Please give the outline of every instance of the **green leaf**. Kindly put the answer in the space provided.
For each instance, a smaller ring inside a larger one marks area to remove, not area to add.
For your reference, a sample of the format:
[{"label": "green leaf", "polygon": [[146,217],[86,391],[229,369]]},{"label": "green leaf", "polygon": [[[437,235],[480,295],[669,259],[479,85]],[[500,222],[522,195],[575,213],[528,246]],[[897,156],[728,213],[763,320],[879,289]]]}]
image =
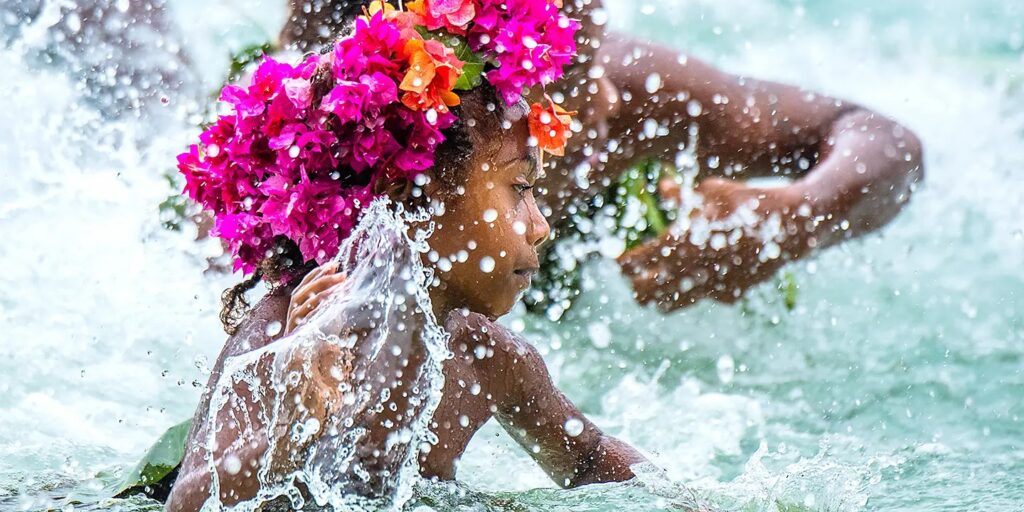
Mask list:
[{"label": "green leaf", "polygon": [[[659,236],[666,231],[673,219],[670,212],[663,209],[655,188],[658,180],[668,172],[667,166],[655,160],[646,160],[620,176],[617,187],[611,188],[607,201],[616,205],[617,211],[618,232],[622,235],[626,243],[626,249],[632,249],[653,238]],[[639,204],[643,221],[633,226],[622,225],[629,203]]]},{"label": "green leaf", "polygon": [[252,44],[245,47],[232,54],[227,82],[234,82],[238,81],[246,67],[264,56],[274,50],[274,44],[268,41],[268,42]]},{"label": "green leaf", "polygon": [[128,471],[113,490],[112,495],[117,496],[122,496],[138,492],[144,487],[157,483],[168,475],[182,462],[185,451],[185,441],[191,425],[191,418],[168,429],[148,451],[142,459],[132,470]]},{"label": "green leaf", "polygon": [[454,85],[454,90],[469,90],[481,85],[483,78],[483,72],[486,62],[482,57],[472,51],[467,41],[464,37],[452,34],[443,30],[429,31],[424,27],[417,27],[416,30],[426,39],[438,40],[453,50],[456,57],[464,63],[461,75]]},{"label": "green leaf", "polygon": [[486,63],[482,62],[466,62],[463,67],[462,74],[454,85],[454,89],[459,90],[469,90],[481,85],[483,78],[483,70]]},{"label": "green leaf", "polygon": [[454,85],[454,89],[461,90],[469,90],[478,86],[482,83],[485,61],[477,54],[471,51],[467,41],[465,39],[453,36],[458,43],[453,49],[457,58],[464,62],[461,75]]},{"label": "green leaf", "polygon": [[791,311],[796,307],[798,294],[798,285],[795,276],[792,272],[787,271],[782,274],[782,281],[779,286],[779,287],[782,292],[786,308]]}]

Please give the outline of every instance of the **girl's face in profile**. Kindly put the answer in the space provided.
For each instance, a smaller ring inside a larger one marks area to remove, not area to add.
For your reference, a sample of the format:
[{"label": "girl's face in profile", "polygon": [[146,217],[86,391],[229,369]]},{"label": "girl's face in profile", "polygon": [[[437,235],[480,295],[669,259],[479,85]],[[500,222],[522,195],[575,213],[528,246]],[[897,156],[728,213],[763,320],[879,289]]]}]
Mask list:
[{"label": "girl's face in profile", "polygon": [[467,308],[471,311],[495,318],[508,312],[522,292],[526,290],[539,267],[538,246],[549,237],[550,229],[535,200],[533,187],[541,172],[538,148],[528,146],[529,129],[524,118],[482,143],[477,143],[463,180],[463,191],[443,191],[445,212],[437,218],[435,231],[429,242],[441,260],[434,265],[441,284],[435,299],[443,309]]}]

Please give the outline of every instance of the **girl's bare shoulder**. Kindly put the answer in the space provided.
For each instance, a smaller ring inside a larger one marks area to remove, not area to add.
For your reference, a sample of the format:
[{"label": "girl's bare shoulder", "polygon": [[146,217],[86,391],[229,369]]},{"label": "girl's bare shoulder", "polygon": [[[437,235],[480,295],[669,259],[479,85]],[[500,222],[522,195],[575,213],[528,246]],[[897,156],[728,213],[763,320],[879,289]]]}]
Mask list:
[{"label": "girl's bare shoulder", "polygon": [[490,359],[500,364],[525,360],[531,360],[539,356],[537,349],[524,338],[498,322],[480,314],[457,311],[450,314],[445,325],[451,336],[449,347],[456,352],[465,351],[473,353],[477,359],[486,360]]}]

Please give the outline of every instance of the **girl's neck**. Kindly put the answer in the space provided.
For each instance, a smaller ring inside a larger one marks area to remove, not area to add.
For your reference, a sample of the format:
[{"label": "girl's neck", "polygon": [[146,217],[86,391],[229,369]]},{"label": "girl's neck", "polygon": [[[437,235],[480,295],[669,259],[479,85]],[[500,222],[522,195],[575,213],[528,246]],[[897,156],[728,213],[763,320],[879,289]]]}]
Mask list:
[{"label": "girl's neck", "polygon": [[451,297],[447,291],[443,282],[436,286],[432,286],[428,291],[434,315],[438,322],[443,326],[449,315],[459,307],[460,302]]}]

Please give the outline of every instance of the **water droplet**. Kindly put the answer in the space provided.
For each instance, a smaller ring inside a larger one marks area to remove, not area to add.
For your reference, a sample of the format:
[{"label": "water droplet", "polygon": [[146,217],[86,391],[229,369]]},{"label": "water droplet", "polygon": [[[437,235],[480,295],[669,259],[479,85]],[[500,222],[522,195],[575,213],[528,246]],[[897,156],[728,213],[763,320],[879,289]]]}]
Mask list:
[{"label": "water droplet", "polygon": [[566,433],[569,437],[576,437],[580,435],[584,430],[584,426],[583,422],[579,419],[575,418],[571,418],[566,421],[564,425],[564,429]]},{"label": "water droplet", "polygon": [[206,149],[207,155],[211,157],[217,157],[220,153],[220,149],[219,145],[215,144],[210,144]]},{"label": "water droplet", "polygon": [[645,120],[643,126],[643,133],[645,137],[649,139],[654,138],[657,134],[658,122],[653,119],[649,118]]},{"label": "water droplet", "polygon": [[488,223],[492,223],[497,219],[498,215],[497,211],[494,209],[488,209],[483,212],[483,220]]},{"label": "water droplet", "polygon": [[470,394],[475,396],[480,394],[481,390],[481,387],[479,383],[475,383],[471,385],[470,390],[469,389]]},{"label": "water droplet", "polygon": [[723,355],[718,360],[716,364],[716,369],[718,377],[723,384],[728,384],[732,382],[735,374],[735,363],[733,359],[730,355]]},{"label": "water droplet", "polygon": [[438,112],[434,109],[428,109],[425,114],[426,120],[432,125],[436,124],[438,117]]},{"label": "water droplet", "polygon": [[645,83],[645,90],[649,93],[655,93],[661,89],[662,83],[660,74],[656,73],[652,73],[647,76]]},{"label": "water droplet", "polygon": [[241,470],[242,464],[240,459],[233,453],[229,453],[225,458],[223,464],[224,469],[228,474],[233,475],[238,474]]},{"label": "water droplet", "polygon": [[461,415],[459,419],[459,423],[461,427],[465,428],[469,426],[469,420],[468,416],[465,415]]},{"label": "water droplet", "polygon": [[486,273],[490,273],[494,270],[495,266],[495,261],[492,257],[488,256],[483,256],[480,261],[480,268],[482,272]]},{"label": "water droplet", "polygon": [[700,102],[696,100],[690,100],[687,105],[687,113],[692,117],[696,117],[702,115],[702,106]]},{"label": "water droplet", "polygon": [[306,421],[304,425],[305,427],[305,431],[310,434],[314,434],[320,431],[320,421],[316,418],[311,418]]},{"label": "water droplet", "polygon": [[624,238],[614,237],[609,236],[601,240],[599,244],[599,251],[604,257],[613,259],[619,256],[624,252],[626,247]]},{"label": "water droplet", "polygon": [[294,146],[290,147],[288,153],[290,157],[294,159],[298,157],[300,153],[300,148],[297,146],[292,145]]},{"label": "water droplet", "polygon": [[598,348],[601,349],[607,348],[610,344],[612,335],[608,324],[601,322],[593,322],[588,325],[588,334],[593,345]]},{"label": "water droplet", "polygon": [[512,226],[515,233],[519,235],[524,235],[526,232],[526,224],[521,221],[515,221]]},{"label": "water droplet", "polygon": [[273,321],[268,323],[265,329],[265,334],[272,337],[278,335],[282,330],[282,323],[279,321]]},{"label": "water droplet", "polygon": [[73,12],[69,12],[65,18],[65,23],[68,28],[72,33],[76,33],[80,31],[81,27],[81,19],[77,13]]}]

